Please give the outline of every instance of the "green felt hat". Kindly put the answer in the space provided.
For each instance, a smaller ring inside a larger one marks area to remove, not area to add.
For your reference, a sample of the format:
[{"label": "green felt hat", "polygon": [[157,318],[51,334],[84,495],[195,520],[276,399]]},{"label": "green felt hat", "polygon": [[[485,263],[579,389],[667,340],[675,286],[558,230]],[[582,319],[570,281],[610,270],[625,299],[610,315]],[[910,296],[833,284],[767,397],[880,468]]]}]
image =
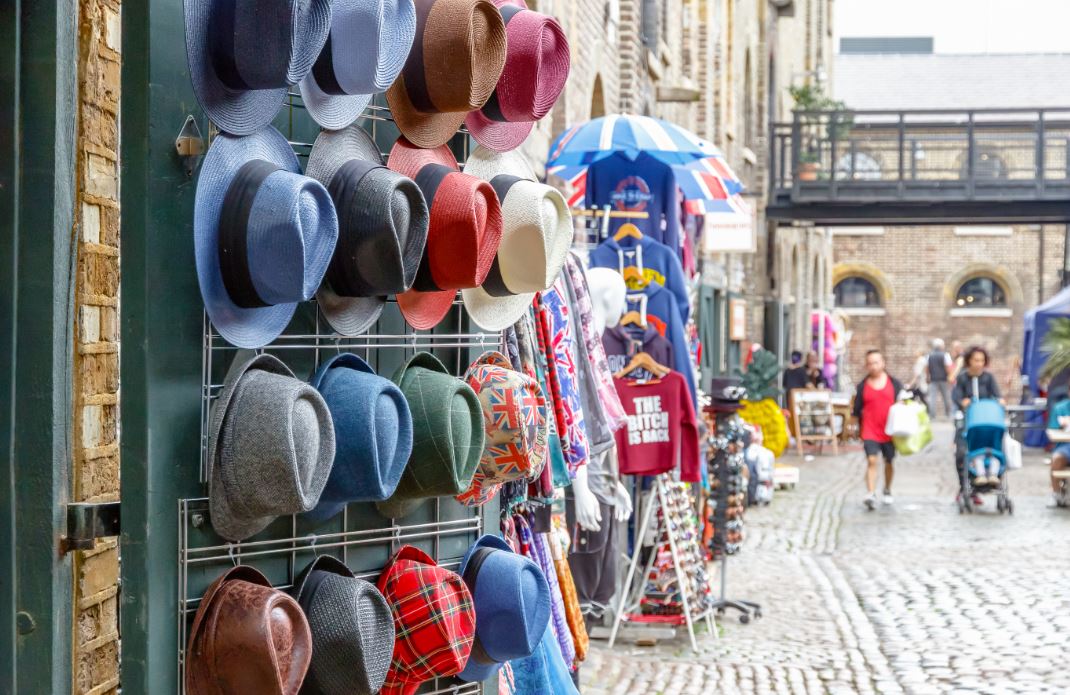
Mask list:
[{"label": "green felt hat", "polygon": [[484,424],[480,402],[474,391],[465,382],[449,373],[444,365],[430,353],[418,353],[398,369],[392,377],[408,401],[413,421],[413,446],[409,462],[393,495],[387,500],[376,504],[380,513],[389,518],[401,518],[415,510],[424,499],[441,496],[454,496],[467,490],[478,467],[485,444]]}]

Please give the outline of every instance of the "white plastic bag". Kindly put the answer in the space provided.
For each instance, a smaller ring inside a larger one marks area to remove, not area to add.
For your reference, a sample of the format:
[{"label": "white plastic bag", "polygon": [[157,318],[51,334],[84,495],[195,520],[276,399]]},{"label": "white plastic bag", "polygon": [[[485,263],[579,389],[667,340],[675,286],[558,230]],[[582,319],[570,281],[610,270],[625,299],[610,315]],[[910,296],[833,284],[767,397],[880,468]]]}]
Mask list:
[{"label": "white plastic bag", "polygon": [[908,438],[918,433],[921,425],[921,420],[919,416],[919,411],[924,410],[924,406],[917,402],[907,400],[899,402],[893,405],[889,411],[886,427],[886,435],[897,438]]},{"label": "white plastic bag", "polygon": [[1022,468],[1022,448],[1020,443],[1008,434],[1004,436],[1003,447],[1003,452],[1007,469],[1012,470],[1016,470]]}]

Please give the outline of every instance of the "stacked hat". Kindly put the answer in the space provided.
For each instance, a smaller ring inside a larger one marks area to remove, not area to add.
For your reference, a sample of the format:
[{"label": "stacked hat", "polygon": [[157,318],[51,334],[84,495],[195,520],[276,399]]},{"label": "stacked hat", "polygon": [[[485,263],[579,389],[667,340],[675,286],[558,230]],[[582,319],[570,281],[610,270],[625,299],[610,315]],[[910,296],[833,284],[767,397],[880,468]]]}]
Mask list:
[{"label": "stacked hat", "polygon": [[197,99],[211,120],[223,131],[236,135],[248,135],[270,123],[285,99],[289,85],[301,82],[312,68],[328,37],[332,20],[331,0],[185,0],[184,9],[188,66]]},{"label": "stacked hat", "polygon": [[307,512],[315,507],[327,482],[335,455],[334,425],[323,397],[311,386],[297,379],[280,360],[268,354],[248,356],[240,352],[230,369],[212,412],[209,445],[209,503],[212,526],[219,535],[231,541],[240,541],[261,531],[279,516]]},{"label": "stacked hat", "polygon": [[538,383],[535,379],[514,370],[506,357],[499,352],[489,351],[476,360],[466,372],[465,380],[477,395],[481,404],[486,438],[486,445],[469,489],[456,498],[466,505],[478,505],[490,500],[496,495],[502,483],[536,476],[543,470],[548,452],[549,423],[545,399]]},{"label": "stacked hat", "polygon": [[330,35],[311,71],[300,84],[304,104],[317,123],[327,129],[340,129],[352,124],[370,102],[372,95],[385,92],[399,75],[409,53],[416,27],[414,0],[332,0],[332,19]]},{"label": "stacked hat", "polygon": [[329,193],[318,181],[301,175],[297,159],[286,139],[270,125],[249,136],[237,137],[221,134],[214,141],[203,162],[196,191],[194,217],[194,237],[197,272],[205,307],[213,325],[227,341],[239,347],[258,348],[276,339],[290,322],[298,303],[311,298],[319,286],[333,254],[338,235],[338,219]]},{"label": "stacked hat", "polygon": [[312,651],[311,664],[301,695],[375,695],[382,687],[391,663],[395,633],[393,617],[385,598],[373,584],[355,577],[346,565],[331,556],[321,556],[305,569],[295,582],[293,596],[306,615],[311,633]]},{"label": "stacked hat", "polygon": [[310,384],[321,394],[330,412],[334,427],[336,450],[333,467],[317,507],[307,515],[316,519],[330,518],[343,510],[351,502],[385,500],[393,494],[408,461],[412,448],[412,421],[409,406],[400,389],[391,381],[377,375],[364,360],[354,354],[343,354],[331,358],[318,369]]},{"label": "stacked hat", "polygon": [[501,537],[485,534],[470,548],[462,560],[460,574],[472,594],[476,616],[476,630],[471,655],[459,678],[464,681],[479,682],[489,678],[500,669],[504,662],[528,657],[535,651],[549,624],[551,609],[551,595],[547,580],[539,566],[530,559],[514,553]]},{"label": "stacked hat", "polygon": [[480,400],[469,386],[449,373],[439,360],[429,353],[418,353],[399,369],[391,379],[400,387],[410,406],[413,422],[413,445],[410,459],[393,496],[377,505],[383,515],[392,518],[401,518],[412,512],[425,498],[457,495],[468,489],[484,448],[485,438]]},{"label": "stacked hat", "polygon": [[381,574],[377,585],[391,607],[396,634],[391,666],[381,693],[385,695],[414,695],[423,681],[459,674],[468,662],[472,649],[476,626],[476,617],[470,591],[460,576],[439,566],[424,552],[412,546],[403,546]]},{"label": "stacked hat", "polygon": [[427,205],[419,188],[411,179],[385,167],[379,149],[366,131],[354,125],[339,131],[325,131],[318,136],[311,150],[306,173],[327,187],[338,210],[339,228],[338,242],[317,299],[325,318],[338,333],[349,336],[360,334],[369,329],[380,316],[388,295],[404,293],[413,285],[426,243],[429,220]]},{"label": "stacked hat", "polygon": [[710,393],[711,399],[710,410],[717,412],[738,412],[742,407],[742,400],[746,398],[746,389],[743,387],[741,377],[714,377],[711,381]]},{"label": "stacked hat", "polygon": [[518,147],[529,135],[535,123],[549,113],[565,87],[570,70],[570,48],[564,30],[554,18],[528,10],[524,0],[494,0],[501,12],[506,26],[507,50],[505,67],[492,95],[482,108],[468,115],[465,122],[473,137],[482,145],[498,151],[507,151]]},{"label": "stacked hat", "polygon": [[434,327],[447,315],[459,289],[474,288],[482,284],[491,271],[502,236],[502,214],[498,196],[491,185],[475,177],[460,172],[456,159],[446,146],[422,149],[400,138],[391,150],[388,163],[391,169],[415,180],[424,195],[430,214],[430,222],[425,249],[412,289],[397,296],[399,307],[407,322],[416,329],[424,330]]},{"label": "stacked hat", "polygon": [[495,89],[504,68],[506,57],[506,32],[502,16],[491,0],[423,0],[417,4],[415,38],[400,77],[387,92],[387,100],[398,128],[408,140],[423,148],[433,148],[445,144],[458,130],[469,112],[482,108]]},{"label": "stacked hat", "polygon": [[275,589],[259,571],[247,566],[239,566],[231,569],[213,582],[202,598],[192,625],[186,655],[185,688],[186,695],[230,695],[234,693],[260,693],[276,695],[297,695],[309,668],[313,645],[308,622],[299,605],[289,596]]},{"label": "stacked hat", "polygon": [[465,307],[474,322],[486,330],[502,330],[515,323],[530,306],[536,292],[545,290],[553,285],[566,261],[573,238],[572,218],[566,201],[560,192],[549,186],[537,182],[535,174],[525,157],[518,152],[499,153],[480,146],[474,151],[465,166],[465,173],[490,182],[501,202],[503,225],[502,237],[494,263],[481,286],[462,290]]}]

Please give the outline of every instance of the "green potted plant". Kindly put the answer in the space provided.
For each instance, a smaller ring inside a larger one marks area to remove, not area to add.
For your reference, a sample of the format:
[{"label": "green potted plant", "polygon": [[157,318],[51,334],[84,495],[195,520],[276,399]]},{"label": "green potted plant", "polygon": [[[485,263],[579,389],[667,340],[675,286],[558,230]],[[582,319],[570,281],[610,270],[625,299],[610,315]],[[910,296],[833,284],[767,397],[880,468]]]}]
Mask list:
[{"label": "green potted plant", "polygon": [[797,179],[804,181],[814,181],[820,178],[828,178],[819,176],[820,152],[823,140],[846,140],[853,125],[853,117],[846,111],[847,107],[843,101],[833,99],[825,93],[822,85],[807,83],[787,88],[794,103],[794,112],[806,112],[800,119],[802,127],[799,160]]}]

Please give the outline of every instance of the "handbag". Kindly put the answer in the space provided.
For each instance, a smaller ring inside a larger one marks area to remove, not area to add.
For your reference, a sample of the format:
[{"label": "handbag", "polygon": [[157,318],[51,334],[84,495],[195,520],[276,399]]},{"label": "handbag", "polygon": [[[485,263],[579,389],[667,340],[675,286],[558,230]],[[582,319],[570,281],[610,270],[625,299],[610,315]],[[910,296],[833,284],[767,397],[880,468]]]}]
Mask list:
[{"label": "handbag", "polygon": [[1006,468],[1010,470],[1016,470],[1022,468],[1022,444],[1006,433],[1003,443],[1003,451]]}]

